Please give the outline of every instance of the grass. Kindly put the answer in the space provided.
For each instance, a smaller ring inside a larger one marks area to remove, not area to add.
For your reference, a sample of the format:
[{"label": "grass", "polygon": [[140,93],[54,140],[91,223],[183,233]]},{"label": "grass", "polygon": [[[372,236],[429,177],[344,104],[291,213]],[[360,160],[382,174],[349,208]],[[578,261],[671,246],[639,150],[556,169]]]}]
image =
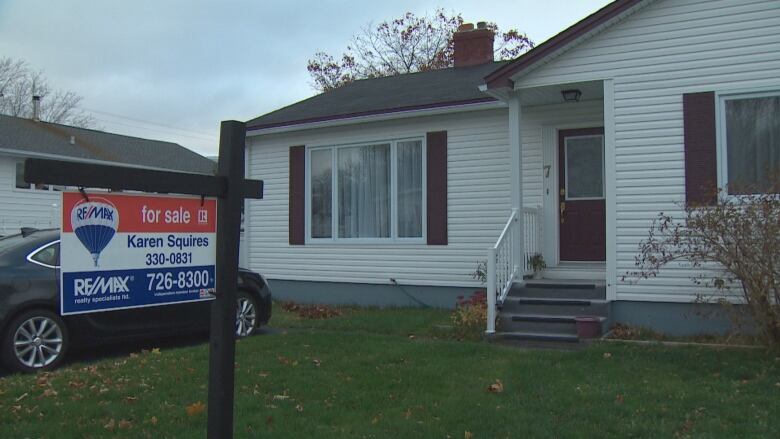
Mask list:
[{"label": "grass", "polygon": [[[241,340],[237,343],[235,437],[388,438],[465,438],[470,431],[474,438],[556,437],[780,437],[780,358],[763,351],[600,344],[579,352],[522,350],[476,342],[460,342],[440,337],[437,326],[448,322],[447,312],[428,310],[348,310],[340,317],[318,321],[302,320],[276,307],[272,325],[295,329]],[[142,353],[88,364],[76,364],[45,375],[0,377],[0,430],[2,437],[186,437],[204,437],[207,417],[201,404],[206,403],[207,346],[201,345]],[[498,379],[502,382],[503,392],[486,391]]]}]

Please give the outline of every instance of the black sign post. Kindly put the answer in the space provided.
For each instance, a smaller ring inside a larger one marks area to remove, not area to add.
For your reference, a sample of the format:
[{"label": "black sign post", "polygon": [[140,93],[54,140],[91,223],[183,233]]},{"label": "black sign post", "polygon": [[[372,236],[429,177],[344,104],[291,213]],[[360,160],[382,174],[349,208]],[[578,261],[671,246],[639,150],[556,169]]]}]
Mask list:
[{"label": "black sign post", "polygon": [[119,166],[89,164],[56,160],[30,159],[25,160],[25,181],[29,183],[163,193],[214,196],[219,197],[217,219],[216,299],[212,302],[210,340],[208,403],[208,439],[228,439],[233,437],[234,376],[236,308],[241,209],[245,198],[263,198],[263,181],[244,180],[245,124],[237,121],[223,121],[221,125],[218,170],[216,176],[200,174],[152,170]]}]

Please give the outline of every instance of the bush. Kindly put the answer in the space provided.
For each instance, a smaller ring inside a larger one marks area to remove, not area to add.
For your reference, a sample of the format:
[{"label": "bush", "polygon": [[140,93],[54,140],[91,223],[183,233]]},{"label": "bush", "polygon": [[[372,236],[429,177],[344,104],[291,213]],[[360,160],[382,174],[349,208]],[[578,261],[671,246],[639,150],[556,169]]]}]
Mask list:
[{"label": "bush", "polygon": [[282,309],[288,312],[295,313],[298,317],[303,319],[318,320],[341,316],[343,314],[341,310],[327,305],[304,305],[291,302],[281,302],[280,305]]},{"label": "bush", "polygon": [[480,339],[486,327],[487,315],[487,307],[486,292],[481,290],[473,293],[470,297],[466,298],[459,296],[457,301],[456,308],[451,317],[456,337],[460,339]]},{"label": "bush", "polygon": [[655,277],[663,266],[677,260],[688,261],[692,267],[703,269],[692,279],[696,284],[710,287],[706,293],[700,294],[700,300],[708,302],[716,301],[728,306],[735,302],[745,304],[742,311],[746,311],[767,344],[780,349],[780,194],[780,179],[775,182],[765,194],[743,189],[738,192],[752,195],[729,196],[722,190],[715,196],[713,205],[685,205],[681,216],[677,218],[663,212],[652,222],[648,238],[640,243],[640,252],[635,259],[636,271],[626,274],[636,280]]}]

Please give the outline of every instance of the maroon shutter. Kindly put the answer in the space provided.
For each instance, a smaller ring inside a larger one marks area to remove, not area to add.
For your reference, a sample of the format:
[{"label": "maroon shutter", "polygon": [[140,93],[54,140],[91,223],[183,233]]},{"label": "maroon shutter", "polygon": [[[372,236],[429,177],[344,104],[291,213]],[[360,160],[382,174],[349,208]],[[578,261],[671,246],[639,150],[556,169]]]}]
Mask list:
[{"label": "maroon shutter", "polygon": [[289,152],[289,245],[303,245],[305,242],[305,146],[291,146]]},{"label": "maroon shutter", "polygon": [[427,132],[427,234],[427,245],[448,245],[447,220],[447,131]]},{"label": "maroon shutter", "polygon": [[715,97],[714,92],[683,94],[685,161],[686,203],[694,205],[705,205],[714,203],[717,196],[717,169]]}]

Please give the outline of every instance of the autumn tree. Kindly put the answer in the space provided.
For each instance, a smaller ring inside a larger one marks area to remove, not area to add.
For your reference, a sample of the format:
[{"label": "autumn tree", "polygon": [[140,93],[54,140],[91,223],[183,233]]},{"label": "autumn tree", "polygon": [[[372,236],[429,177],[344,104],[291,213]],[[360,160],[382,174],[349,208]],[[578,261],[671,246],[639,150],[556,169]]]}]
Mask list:
[{"label": "autumn tree", "polygon": [[[462,15],[448,15],[441,8],[432,15],[418,16],[408,11],[401,17],[375,25],[370,24],[362,28],[358,34],[354,35],[345,52],[339,57],[323,52],[317,52],[308,62],[308,70],[312,78],[312,86],[319,91],[327,91],[341,86],[358,79],[372,78],[439,69],[452,67],[454,50],[453,35],[463,22]],[[533,42],[524,34],[514,28],[502,33],[495,23],[487,23],[487,28],[496,33],[496,41],[495,54],[497,59],[513,59],[533,47]]]},{"label": "autumn tree", "polygon": [[83,97],[71,91],[56,90],[52,89],[42,71],[34,70],[27,62],[7,57],[0,57],[0,114],[26,118],[32,117],[33,113],[32,96],[41,96],[40,119],[44,121],[82,127],[90,127],[94,125],[94,120],[92,116],[77,108]]}]

